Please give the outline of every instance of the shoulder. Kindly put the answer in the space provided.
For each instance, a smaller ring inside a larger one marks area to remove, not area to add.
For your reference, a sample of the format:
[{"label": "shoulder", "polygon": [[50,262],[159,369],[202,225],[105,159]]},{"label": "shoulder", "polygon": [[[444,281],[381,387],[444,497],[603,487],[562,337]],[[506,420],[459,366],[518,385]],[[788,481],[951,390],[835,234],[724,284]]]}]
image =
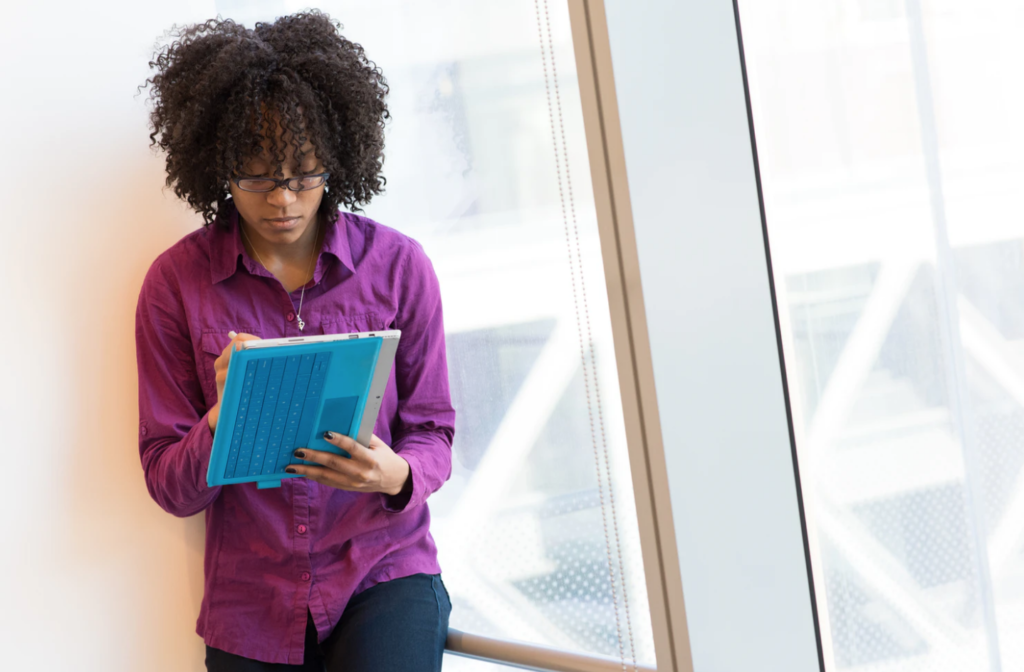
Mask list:
[{"label": "shoulder", "polygon": [[[420,242],[404,233],[363,216],[344,213],[349,229],[349,239],[352,243],[354,261],[358,269],[357,276],[366,271],[365,277],[370,278],[381,296],[387,296],[392,307],[394,319],[391,323],[404,334],[402,348],[408,348],[410,343],[428,330],[443,331],[441,320],[441,288],[432,263]],[[356,262],[357,246],[363,246],[363,251]]]},{"label": "shoulder", "polygon": [[349,238],[353,248],[353,255],[380,262],[385,262],[393,268],[395,272],[419,274],[425,272],[433,273],[433,268],[428,255],[419,241],[398,230],[361,215],[345,212],[341,212],[341,220],[346,221],[349,228]]},{"label": "shoulder", "polygon": [[152,263],[145,276],[140,294],[140,300],[151,297],[172,295],[179,296],[184,286],[210,275],[210,252],[209,237],[213,233],[206,228],[200,228],[185,235],[177,242],[159,255]]}]

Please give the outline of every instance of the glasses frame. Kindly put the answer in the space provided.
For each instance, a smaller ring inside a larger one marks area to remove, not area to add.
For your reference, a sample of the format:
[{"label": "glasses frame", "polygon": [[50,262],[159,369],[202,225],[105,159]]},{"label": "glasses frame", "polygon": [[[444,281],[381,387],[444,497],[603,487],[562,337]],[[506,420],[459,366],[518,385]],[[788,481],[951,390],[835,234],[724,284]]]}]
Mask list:
[{"label": "glasses frame", "polygon": [[[249,177],[236,175],[231,177],[231,181],[235,183],[238,188],[249,193],[270,193],[283,186],[289,190],[295,192],[301,192],[315,189],[325,185],[330,173],[325,172],[323,173],[298,176],[287,178],[259,177]],[[258,180],[274,182],[274,186],[270,189],[262,190],[247,189],[239,184],[243,180]],[[323,183],[313,187],[301,188],[300,181],[313,177],[323,177]],[[295,188],[292,187],[294,182]]]}]

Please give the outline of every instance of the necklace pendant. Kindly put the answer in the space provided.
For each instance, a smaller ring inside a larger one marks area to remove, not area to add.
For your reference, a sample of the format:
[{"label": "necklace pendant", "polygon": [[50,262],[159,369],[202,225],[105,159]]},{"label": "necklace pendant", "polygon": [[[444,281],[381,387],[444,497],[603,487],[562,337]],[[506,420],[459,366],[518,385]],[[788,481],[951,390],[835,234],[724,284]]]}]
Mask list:
[{"label": "necklace pendant", "polygon": [[302,331],[304,330],[305,322],[300,318],[302,317],[297,317],[297,325],[301,332]]}]

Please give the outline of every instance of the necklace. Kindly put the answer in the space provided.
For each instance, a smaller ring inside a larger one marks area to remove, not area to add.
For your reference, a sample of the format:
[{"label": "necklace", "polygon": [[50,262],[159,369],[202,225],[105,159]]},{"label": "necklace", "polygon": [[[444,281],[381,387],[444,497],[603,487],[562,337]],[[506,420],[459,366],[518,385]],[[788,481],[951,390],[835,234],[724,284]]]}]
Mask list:
[{"label": "necklace", "polygon": [[[305,324],[301,317],[301,313],[304,297],[305,287],[308,281],[303,283],[299,306],[296,312],[296,319],[299,330],[303,332]],[[261,265],[270,273],[269,269],[262,260],[258,252],[249,239],[241,222],[239,222],[239,227],[246,241],[252,249]],[[309,264],[307,266],[307,272],[304,277],[308,277],[317,251],[320,231],[318,226]]]}]

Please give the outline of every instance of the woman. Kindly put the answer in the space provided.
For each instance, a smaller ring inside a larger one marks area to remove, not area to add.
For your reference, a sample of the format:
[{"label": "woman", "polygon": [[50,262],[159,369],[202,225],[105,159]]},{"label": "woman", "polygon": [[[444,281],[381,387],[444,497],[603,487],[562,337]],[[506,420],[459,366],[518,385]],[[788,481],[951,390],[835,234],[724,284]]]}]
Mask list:
[{"label": "woman", "polygon": [[[356,209],[382,190],[383,128],[387,116],[385,79],[359,46],[343,38],[328,16],[312,11],[245,28],[231,21],[211,21],[179,30],[152,62],[152,142],[166,152],[167,184],[204,218],[204,225],[159,256],[149,270],[139,297],[136,328],[140,407],[140,453],[149,492],[160,506],[177,517],[206,512],[205,591],[196,629],[207,645],[207,670],[439,670],[451,605],[440,577],[425,501],[450,475],[454,414],[449,395],[439,285],[429,261],[418,243],[394,230],[338,208]],[[391,329],[403,332],[371,444],[363,447],[336,431],[324,438],[353,455],[351,459],[302,448],[295,455],[313,464],[288,467],[303,478],[287,479],[279,489],[258,490],[254,483],[208,488],[206,474],[228,364],[235,341],[248,339]]]}]

